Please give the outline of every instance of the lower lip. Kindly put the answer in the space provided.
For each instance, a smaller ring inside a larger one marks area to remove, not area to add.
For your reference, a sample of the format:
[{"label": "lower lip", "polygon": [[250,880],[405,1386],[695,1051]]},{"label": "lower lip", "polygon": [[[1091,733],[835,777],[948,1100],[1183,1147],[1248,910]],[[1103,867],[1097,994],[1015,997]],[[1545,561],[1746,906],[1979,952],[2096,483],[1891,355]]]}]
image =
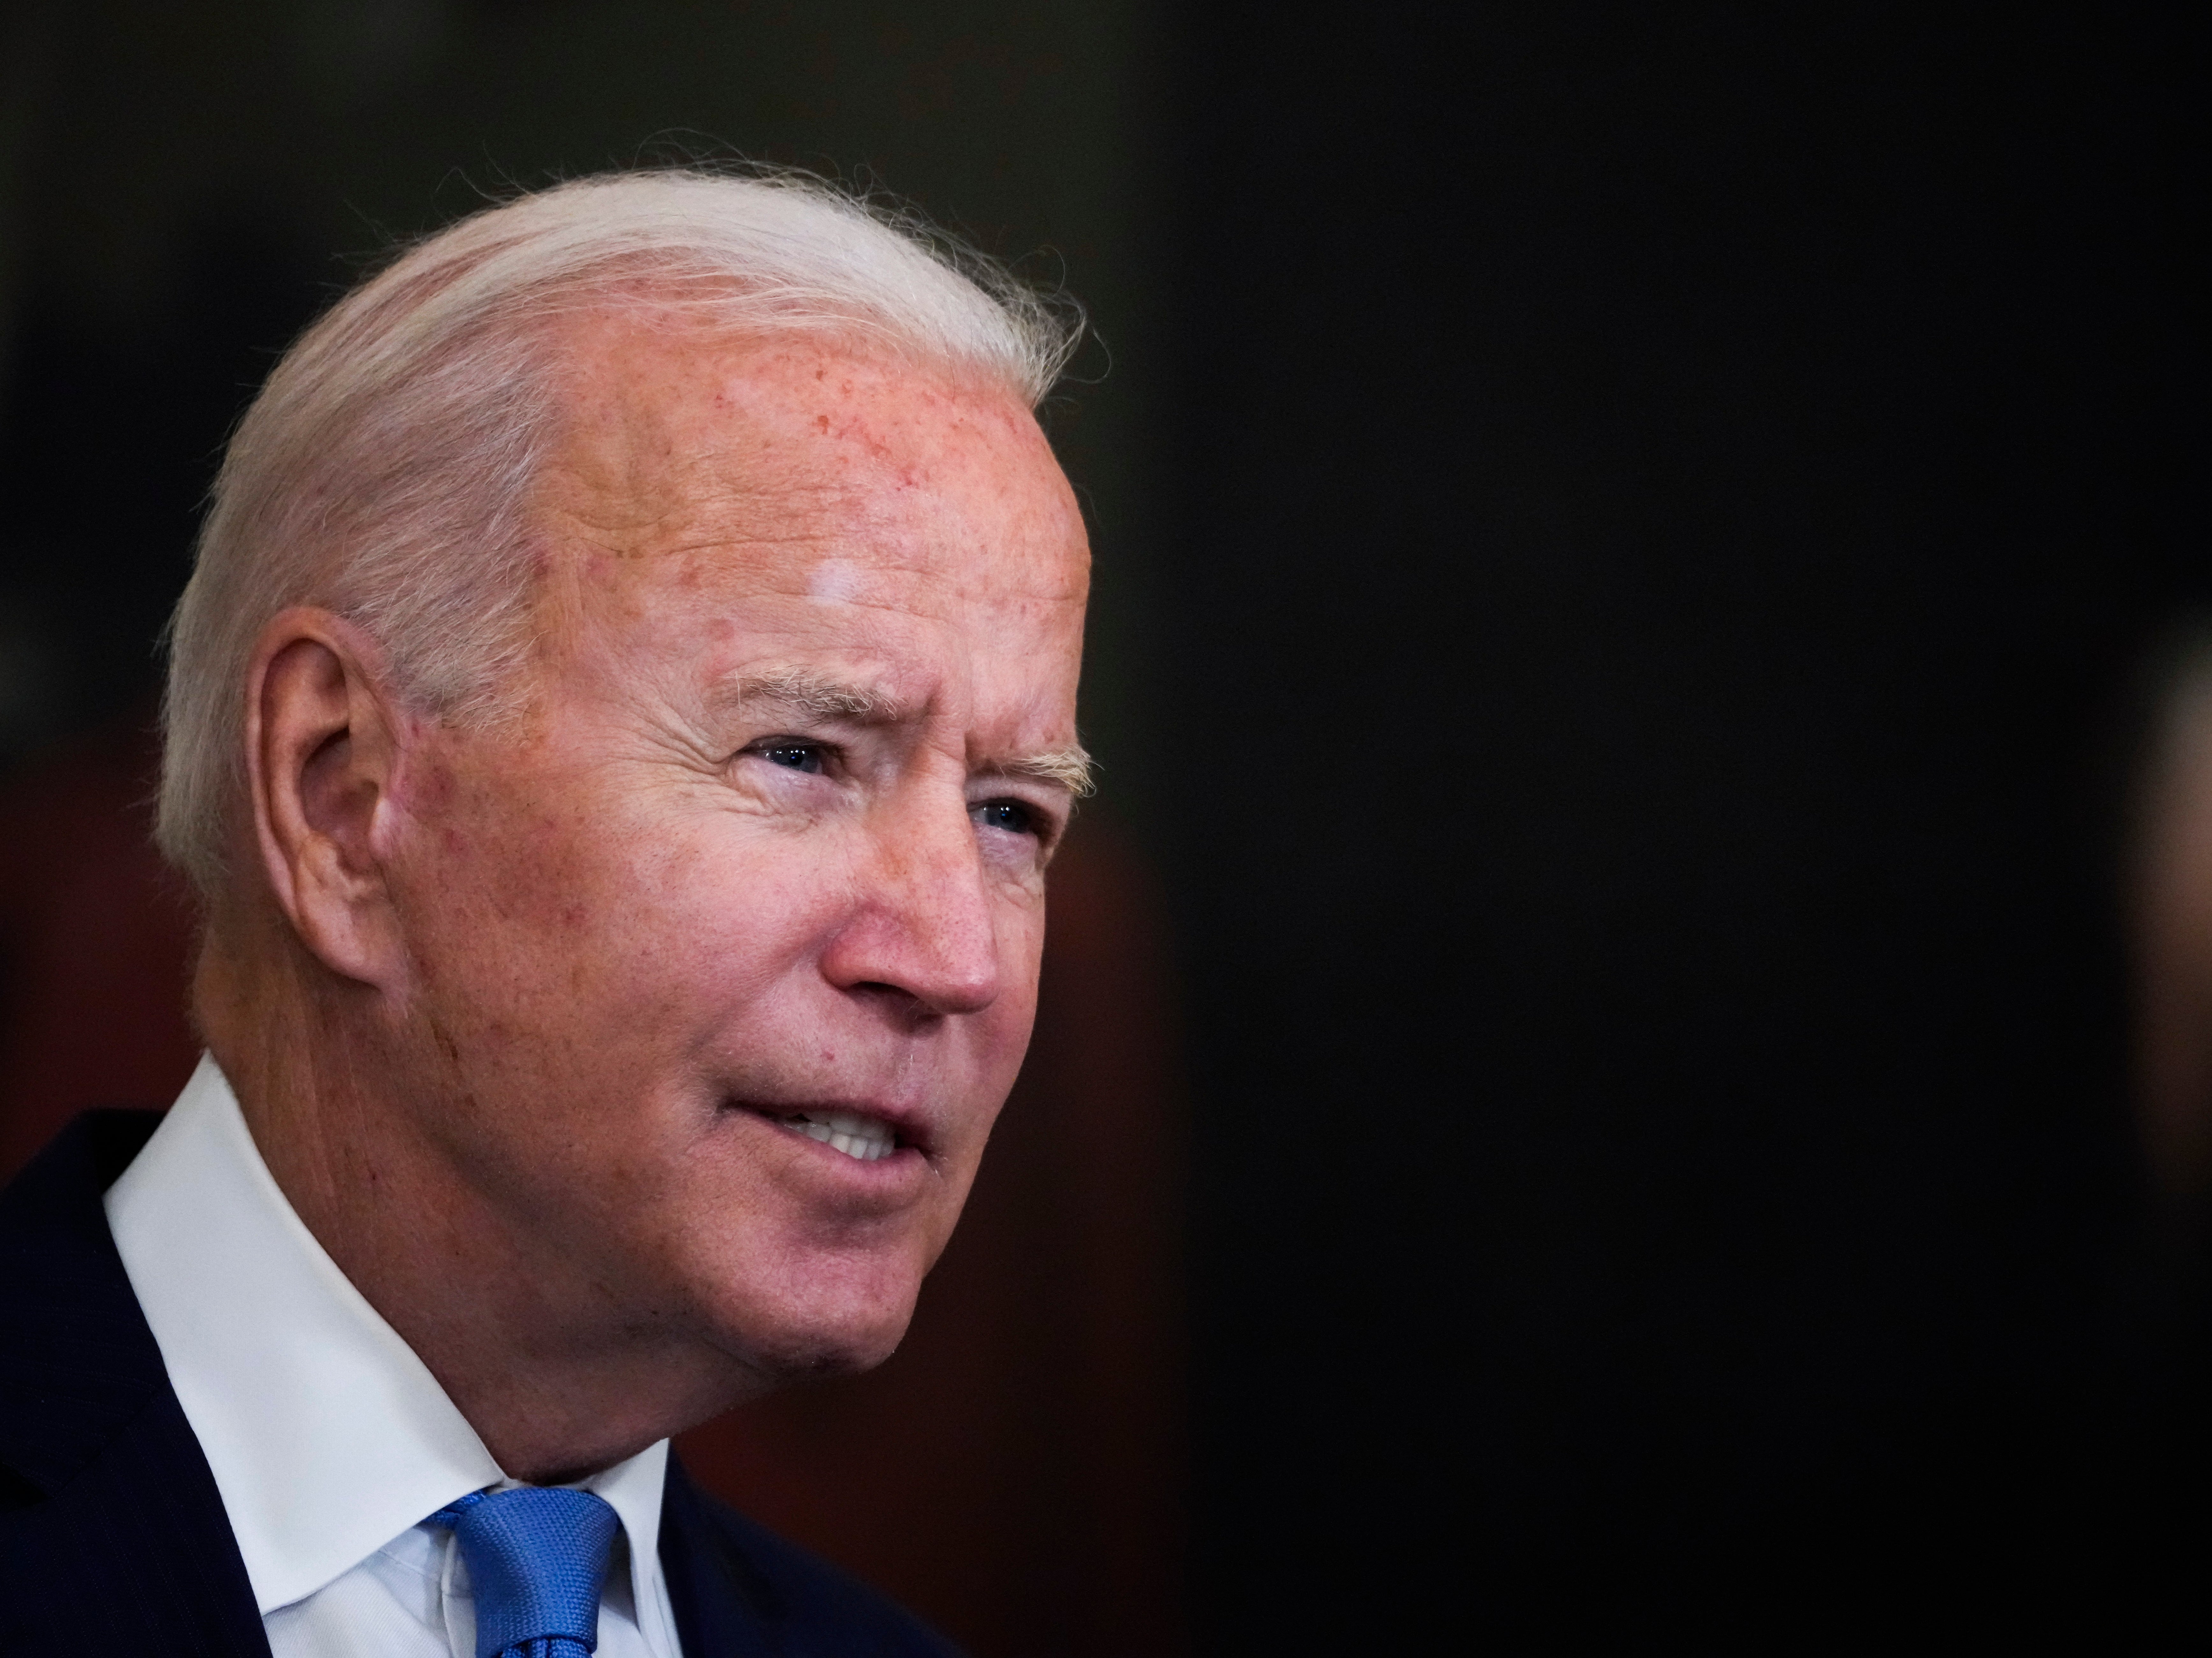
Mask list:
[{"label": "lower lip", "polygon": [[757,1109],[735,1107],[735,1114],[747,1116],[773,1130],[781,1139],[811,1154],[801,1166],[816,1169],[852,1187],[881,1193],[902,1190],[919,1180],[928,1166],[927,1156],[917,1146],[900,1143],[885,1157],[870,1160],[857,1158],[800,1131],[781,1117]]}]

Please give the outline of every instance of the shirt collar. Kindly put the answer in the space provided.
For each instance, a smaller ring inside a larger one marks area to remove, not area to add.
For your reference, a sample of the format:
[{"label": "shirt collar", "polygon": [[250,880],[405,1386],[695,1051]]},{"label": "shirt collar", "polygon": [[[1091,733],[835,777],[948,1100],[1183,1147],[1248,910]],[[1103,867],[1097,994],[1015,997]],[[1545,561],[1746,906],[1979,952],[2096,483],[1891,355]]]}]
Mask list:
[{"label": "shirt collar", "polygon": [[[318,1591],[437,1509],[472,1491],[511,1482],[422,1362],[344,1276],[297,1216],[264,1163],[227,1080],[211,1056],[204,1056],[170,1114],[105,1199],[109,1224],[130,1280],[162,1354],[173,1387],[211,1468],[263,1615]],[[665,1441],[582,1483],[615,1507],[629,1537],[633,1593],[640,1612],[661,1601],[657,1541],[667,1448]]]}]

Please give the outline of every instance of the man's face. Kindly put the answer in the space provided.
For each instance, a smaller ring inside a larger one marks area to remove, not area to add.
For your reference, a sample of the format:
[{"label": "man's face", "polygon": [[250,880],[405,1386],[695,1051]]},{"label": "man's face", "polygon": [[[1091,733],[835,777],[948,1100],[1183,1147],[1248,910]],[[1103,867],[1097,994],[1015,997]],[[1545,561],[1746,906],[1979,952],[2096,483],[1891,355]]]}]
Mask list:
[{"label": "man's face", "polygon": [[1066,821],[1087,556],[1079,512],[1042,436],[1018,400],[998,387],[823,343],[734,343],[603,319],[576,330],[571,430],[535,499],[544,544],[534,707],[520,730],[422,730],[394,793],[394,889],[411,963],[399,1014],[432,1077],[416,1130],[534,1247],[558,1250],[605,1292],[608,1313],[702,1339],[774,1376],[868,1364],[889,1354],[953,1224],[1029,1040],[1044,920],[1044,865]]}]

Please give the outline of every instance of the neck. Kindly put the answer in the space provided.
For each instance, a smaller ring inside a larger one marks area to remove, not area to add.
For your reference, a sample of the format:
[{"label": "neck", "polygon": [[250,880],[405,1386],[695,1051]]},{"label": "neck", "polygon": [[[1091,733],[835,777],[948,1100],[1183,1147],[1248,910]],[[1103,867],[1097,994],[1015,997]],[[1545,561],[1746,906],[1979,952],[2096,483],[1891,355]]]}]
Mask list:
[{"label": "neck", "polygon": [[757,1373],[690,1332],[681,1316],[654,1316],[623,1302],[556,1218],[535,1226],[471,1178],[428,1129],[443,1111],[465,1108],[436,1042],[410,1029],[377,988],[337,979],[276,927],[242,940],[241,917],[212,928],[195,979],[194,1011],[267,1167],[296,1213],[350,1282],[418,1355],[507,1473],[533,1483],[556,1483],[599,1471],[767,1388]]}]

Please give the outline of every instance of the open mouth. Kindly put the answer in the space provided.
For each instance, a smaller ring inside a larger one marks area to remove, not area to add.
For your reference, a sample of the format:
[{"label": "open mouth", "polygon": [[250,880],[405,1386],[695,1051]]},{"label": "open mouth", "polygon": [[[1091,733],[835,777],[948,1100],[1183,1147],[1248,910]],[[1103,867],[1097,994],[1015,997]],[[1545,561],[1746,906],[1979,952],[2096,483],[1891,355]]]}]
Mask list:
[{"label": "open mouth", "polygon": [[807,1110],[781,1115],[778,1121],[858,1161],[873,1162],[890,1157],[898,1147],[898,1135],[890,1125],[878,1119],[845,1110]]}]

